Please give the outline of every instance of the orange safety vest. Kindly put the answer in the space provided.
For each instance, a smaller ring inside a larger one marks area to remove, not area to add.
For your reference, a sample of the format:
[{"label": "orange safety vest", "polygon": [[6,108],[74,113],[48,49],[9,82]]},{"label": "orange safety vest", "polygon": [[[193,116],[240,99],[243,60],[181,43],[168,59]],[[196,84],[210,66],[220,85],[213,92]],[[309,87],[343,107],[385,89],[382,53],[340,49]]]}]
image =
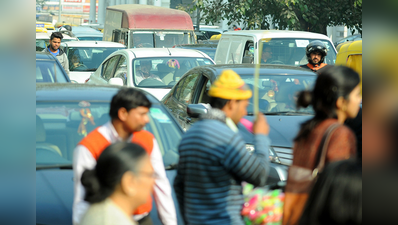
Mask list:
[{"label": "orange safety vest", "polygon": [[315,66],[310,63],[308,63],[307,66],[308,68],[315,72],[327,65],[328,64],[322,63],[319,65],[315,65]]},{"label": "orange safety vest", "polygon": [[[96,161],[105,148],[111,144],[98,130],[97,128],[89,133],[85,138],[80,141],[79,145],[85,146],[91,153]],[[137,144],[141,145],[146,151],[149,155],[152,153],[153,145],[153,141],[154,137],[151,133],[145,130],[134,132],[131,142]],[[136,215],[150,212],[152,208],[152,199],[150,195],[146,203],[138,207],[134,213],[132,214]]]}]

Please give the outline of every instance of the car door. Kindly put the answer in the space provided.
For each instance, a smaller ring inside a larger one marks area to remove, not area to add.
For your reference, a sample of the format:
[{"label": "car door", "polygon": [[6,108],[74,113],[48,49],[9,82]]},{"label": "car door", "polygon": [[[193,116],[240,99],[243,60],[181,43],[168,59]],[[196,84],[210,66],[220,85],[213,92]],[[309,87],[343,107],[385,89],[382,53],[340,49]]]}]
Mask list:
[{"label": "car door", "polygon": [[187,106],[192,103],[192,100],[196,90],[200,76],[199,70],[195,70],[183,77],[177,84],[175,88],[174,92],[172,96],[172,105],[173,105],[170,109],[177,120],[181,126],[184,130],[188,129],[189,125],[189,119],[187,113]]},{"label": "car door", "polygon": [[101,75],[102,79],[108,82],[110,78],[112,78],[114,74],[115,68],[120,58],[120,55],[116,55],[112,57],[104,64],[103,65],[103,69]]}]

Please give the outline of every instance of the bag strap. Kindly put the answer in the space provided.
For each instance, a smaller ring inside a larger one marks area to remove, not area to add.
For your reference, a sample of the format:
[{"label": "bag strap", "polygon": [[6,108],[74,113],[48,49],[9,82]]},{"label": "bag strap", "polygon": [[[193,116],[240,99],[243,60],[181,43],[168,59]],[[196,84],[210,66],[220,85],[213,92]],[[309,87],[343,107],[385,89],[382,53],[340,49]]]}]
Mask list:
[{"label": "bag strap", "polygon": [[328,127],[324,135],[318,148],[318,152],[317,165],[315,169],[313,171],[313,177],[317,176],[317,175],[323,168],[325,164],[326,159],[326,155],[330,139],[333,133],[340,125],[339,123],[334,123]]}]

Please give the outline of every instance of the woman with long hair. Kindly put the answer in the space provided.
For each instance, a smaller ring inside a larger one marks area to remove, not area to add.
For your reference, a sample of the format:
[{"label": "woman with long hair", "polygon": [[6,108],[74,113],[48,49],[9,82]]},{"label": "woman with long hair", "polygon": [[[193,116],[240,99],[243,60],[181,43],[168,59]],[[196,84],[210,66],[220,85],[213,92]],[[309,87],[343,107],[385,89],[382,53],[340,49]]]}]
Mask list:
[{"label": "woman with long hair", "polygon": [[81,225],[111,225],[115,224],[132,225],[138,224],[133,220],[132,213],[137,207],[145,203],[153,190],[154,180],[154,172],[148,155],[144,149],[139,145],[125,142],[117,142],[107,147],[101,154],[98,159],[96,166],[93,170],[86,170],[82,175],[81,181],[85,189],[85,201],[89,202],[90,206],[82,220]]},{"label": "woman with long hair", "polygon": [[[355,156],[356,152],[356,138],[352,130],[343,124],[347,118],[355,118],[359,110],[361,101],[360,88],[359,84],[360,80],[359,76],[353,69],[343,66],[330,66],[322,71],[318,76],[314,87],[312,91],[303,91],[299,93],[297,101],[297,107],[307,107],[311,104],[315,113],[314,117],[302,124],[298,134],[294,140],[293,155],[293,161],[292,165],[307,169],[314,170],[317,165],[317,161],[318,151],[321,141],[329,127],[336,124],[339,125],[331,135],[327,148],[325,159],[326,164],[333,161],[343,160]],[[291,200],[286,197],[284,209],[284,224],[297,224],[297,219],[300,217],[305,204],[304,200],[290,205]],[[288,179],[286,186],[287,191],[291,186],[293,181]]]}]

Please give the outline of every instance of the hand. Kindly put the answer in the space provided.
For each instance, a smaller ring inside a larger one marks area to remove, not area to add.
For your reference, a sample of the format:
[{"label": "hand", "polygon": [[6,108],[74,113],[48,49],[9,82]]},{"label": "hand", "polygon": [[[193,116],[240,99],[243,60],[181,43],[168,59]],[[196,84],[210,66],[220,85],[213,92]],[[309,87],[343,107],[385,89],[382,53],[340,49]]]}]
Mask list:
[{"label": "hand", "polygon": [[269,124],[267,122],[266,118],[263,114],[259,112],[257,115],[256,119],[253,125],[253,133],[256,134],[261,134],[268,135],[270,130]]}]

